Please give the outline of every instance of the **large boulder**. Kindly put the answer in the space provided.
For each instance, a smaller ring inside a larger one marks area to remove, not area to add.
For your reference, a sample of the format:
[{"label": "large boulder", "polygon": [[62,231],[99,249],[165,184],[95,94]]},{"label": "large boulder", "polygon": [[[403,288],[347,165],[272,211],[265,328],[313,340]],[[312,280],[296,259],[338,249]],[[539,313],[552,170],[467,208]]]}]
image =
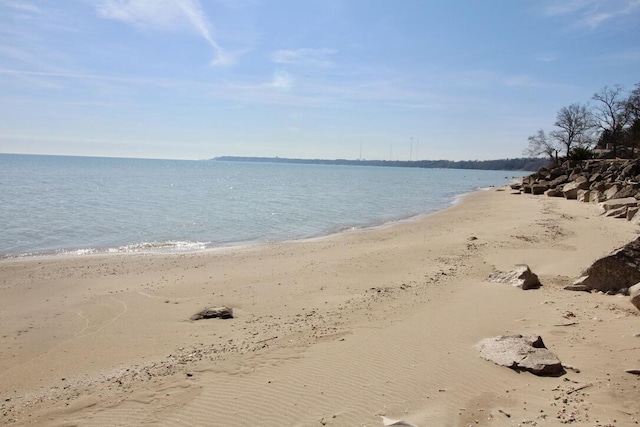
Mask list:
[{"label": "large boulder", "polygon": [[589,189],[590,185],[587,178],[583,176],[579,176],[576,180],[564,185],[562,190],[565,198],[568,199],[576,199],[578,190],[585,190]]},{"label": "large boulder", "polygon": [[533,195],[537,195],[544,194],[549,188],[549,184],[548,186],[547,181],[542,181],[539,183],[533,184],[531,187],[531,192]]},{"label": "large boulder", "polygon": [[589,290],[597,290],[605,292],[612,291],[617,292],[622,289],[630,287],[640,282],[640,236],[633,241],[622,247],[597,260],[582,273],[582,277],[575,282],[584,285]]},{"label": "large boulder", "polygon": [[617,197],[617,193],[621,190],[622,186],[622,185],[618,183],[611,184],[604,192],[605,201],[606,200],[616,199]]},{"label": "large boulder", "polygon": [[569,178],[566,174],[563,174],[553,179],[549,184],[552,187],[556,187],[560,185],[562,185],[568,182]]},{"label": "large boulder", "polygon": [[486,360],[491,361],[501,366],[505,366],[518,371],[528,371],[536,375],[545,375],[554,376],[561,375],[565,372],[561,362],[558,357],[546,348],[540,336],[533,334],[528,335],[522,335],[500,336],[484,339],[476,345],[481,357]]},{"label": "large boulder", "polygon": [[629,293],[632,304],[639,310],[640,310],[640,283],[637,283],[629,288]]},{"label": "large boulder", "polygon": [[524,290],[539,288],[541,285],[538,276],[531,271],[528,265],[524,264],[517,265],[514,270],[506,272],[495,270],[489,277],[489,281],[495,283],[507,283]]}]

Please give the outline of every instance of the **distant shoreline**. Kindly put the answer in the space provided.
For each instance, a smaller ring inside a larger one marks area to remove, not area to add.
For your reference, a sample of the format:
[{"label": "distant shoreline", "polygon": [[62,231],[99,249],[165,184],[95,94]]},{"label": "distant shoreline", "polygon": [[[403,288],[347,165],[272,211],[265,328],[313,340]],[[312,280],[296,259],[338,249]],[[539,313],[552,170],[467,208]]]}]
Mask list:
[{"label": "distant shoreline", "polygon": [[242,162],[277,163],[312,164],[331,165],[368,166],[401,167],[455,169],[480,170],[530,171],[536,171],[542,166],[546,166],[547,160],[539,158],[517,158],[509,159],[454,161],[446,160],[359,160],[337,159],[302,159],[296,158],[262,157],[221,156],[209,159],[213,161]]}]

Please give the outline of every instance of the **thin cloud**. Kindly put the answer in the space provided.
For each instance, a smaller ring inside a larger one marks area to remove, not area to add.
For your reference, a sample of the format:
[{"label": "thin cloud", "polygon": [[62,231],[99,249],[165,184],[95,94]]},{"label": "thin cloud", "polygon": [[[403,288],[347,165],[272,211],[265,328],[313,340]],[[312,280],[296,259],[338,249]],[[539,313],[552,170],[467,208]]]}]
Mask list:
[{"label": "thin cloud", "polygon": [[555,16],[576,15],[576,25],[580,27],[585,27],[595,29],[599,27],[604,23],[613,19],[637,13],[640,9],[640,0],[578,0],[566,1],[553,1],[550,5],[546,7],[545,12],[548,16]]},{"label": "thin cloud", "polygon": [[548,53],[546,54],[540,54],[534,57],[536,61],[548,63],[553,62],[557,60],[557,56],[553,54]]},{"label": "thin cloud", "polygon": [[557,0],[551,2],[553,3],[546,7],[545,11],[548,15],[553,16],[569,14],[578,12],[592,5],[592,4],[598,0]]},{"label": "thin cloud", "polygon": [[215,57],[212,61],[212,65],[230,65],[235,63],[235,57],[222,48],[212,35],[212,27],[198,0],[103,0],[98,7],[98,12],[101,17],[122,22],[141,29],[166,30],[176,31],[186,27],[200,36],[211,46],[215,53]]},{"label": "thin cloud", "polygon": [[24,12],[40,13],[41,9],[38,7],[30,3],[20,1],[20,2],[7,1],[2,3],[4,5],[16,10]]},{"label": "thin cloud", "polygon": [[272,62],[277,63],[322,67],[330,67],[336,64],[330,59],[333,55],[337,54],[337,50],[324,48],[320,49],[300,48],[302,49],[286,50],[279,50],[271,54],[270,58]]},{"label": "thin cloud", "polygon": [[274,74],[273,79],[269,85],[274,88],[281,89],[289,90],[293,85],[293,80],[292,76],[288,73],[284,71],[276,71]]}]

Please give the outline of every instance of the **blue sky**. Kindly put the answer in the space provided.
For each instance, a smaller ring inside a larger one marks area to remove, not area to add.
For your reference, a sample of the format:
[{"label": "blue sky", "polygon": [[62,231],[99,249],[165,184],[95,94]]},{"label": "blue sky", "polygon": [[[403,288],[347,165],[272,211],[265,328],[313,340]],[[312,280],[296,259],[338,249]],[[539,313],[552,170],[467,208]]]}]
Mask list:
[{"label": "blue sky", "polygon": [[0,152],[190,159],[228,155],[315,158],[359,158],[378,159],[491,159],[521,156],[528,137],[540,128],[551,129],[557,109],[575,102],[588,102],[595,91],[618,83],[629,89],[640,80],[640,0],[489,0],[485,1],[371,0],[58,0],[0,0]]}]

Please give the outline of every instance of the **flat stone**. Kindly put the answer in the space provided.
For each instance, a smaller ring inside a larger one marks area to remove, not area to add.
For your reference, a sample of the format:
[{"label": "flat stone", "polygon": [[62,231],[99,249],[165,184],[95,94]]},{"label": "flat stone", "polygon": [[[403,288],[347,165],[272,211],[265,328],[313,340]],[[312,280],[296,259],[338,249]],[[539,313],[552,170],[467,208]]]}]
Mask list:
[{"label": "flat stone", "polygon": [[617,208],[609,210],[602,214],[606,217],[619,218],[626,218],[627,214],[627,210],[628,208],[626,206],[622,206]]},{"label": "flat stone", "polygon": [[500,365],[519,371],[527,371],[536,375],[547,376],[556,376],[561,375],[565,372],[561,362],[556,355],[547,349],[539,335],[532,334],[528,335],[522,335],[500,336],[483,339],[476,346],[482,358]]},{"label": "flat stone", "polygon": [[586,280],[587,276],[582,277],[572,284],[564,287],[565,290],[574,291],[582,291],[589,292],[590,290],[589,286],[582,284],[582,281]]},{"label": "flat stone", "polygon": [[599,208],[604,212],[609,212],[607,211],[618,209],[622,207],[634,207],[638,206],[638,200],[633,197],[626,197],[628,198],[615,199],[607,200],[598,204]]}]

